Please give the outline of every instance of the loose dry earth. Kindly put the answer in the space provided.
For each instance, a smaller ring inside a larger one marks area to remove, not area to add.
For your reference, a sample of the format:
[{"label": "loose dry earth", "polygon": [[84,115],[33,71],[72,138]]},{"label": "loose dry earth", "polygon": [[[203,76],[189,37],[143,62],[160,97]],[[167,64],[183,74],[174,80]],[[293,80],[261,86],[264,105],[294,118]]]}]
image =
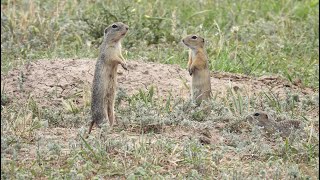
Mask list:
[{"label": "loose dry earth", "polygon": [[[42,60],[30,63],[20,68],[13,69],[5,76],[1,75],[1,88],[8,98],[10,104],[16,103],[21,104],[27,103],[31,98],[43,109],[49,108],[52,109],[64,106],[64,101],[71,98],[76,105],[80,105],[90,100],[90,91],[93,75],[95,63],[95,59],[54,59],[52,60]],[[139,89],[148,90],[153,85],[156,91],[155,96],[165,101],[170,94],[174,97],[181,97],[188,100],[191,77],[186,70],[176,65],[169,65],[154,63],[148,63],[140,61],[127,61],[129,71],[125,71],[119,65],[118,72],[118,88],[130,95],[137,93]],[[310,96],[311,97],[317,97],[318,92],[313,89],[302,87],[297,80],[294,84],[277,77],[253,77],[227,73],[213,72],[211,75],[211,82],[213,95],[217,97],[217,100],[225,98],[228,90],[238,91],[247,97],[253,97],[262,92],[271,92],[280,99],[285,99],[288,92],[295,94],[300,97]],[[79,142],[79,134],[88,128],[88,124],[82,124],[78,126],[66,126],[56,127],[44,126],[26,137],[28,143],[22,146],[18,155],[14,155],[7,149],[2,155],[3,158],[9,160],[15,156],[28,168],[37,157],[37,148],[43,149],[48,148],[48,143],[55,143],[61,145],[61,157],[54,166],[63,166],[64,162],[61,159],[67,158],[71,150],[73,143]],[[220,132],[227,123],[227,121],[223,123],[216,123],[212,129],[208,129],[199,127],[192,130],[190,128],[163,126],[156,135],[145,137],[149,140],[141,140],[140,132],[127,127],[124,132],[132,139],[139,141],[147,141],[154,142],[160,135],[170,139],[179,141],[186,137],[200,136],[205,139],[199,139],[207,144],[213,143],[218,145],[231,143]],[[226,154],[219,162],[223,164],[231,164],[234,162],[241,162],[244,158],[248,161],[260,159],[245,153],[236,155],[232,152]],[[109,133],[108,137],[119,137],[124,135],[118,132],[123,132],[122,127],[116,127]],[[307,119],[317,119],[319,115],[318,107],[308,111]],[[13,128],[8,126],[2,127],[1,134],[5,136],[6,131],[10,131]],[[172,159],[172,162],[168,162],[169,166],[177,166],[178,160]],[[305,173],[316,178],[316,172],[306,170]],[[100,129],[95,129],[91,138],[99,135]],[[31,116],[24,119],[25,124],[32,120]],[[234,166],[242,165],[245,169],[246,163],[234,164]],[[90,115],[87,113],[86,117],[88,123]],[[266,170],[272,172],[273,168]]]},{"label": "loose dry earth", "polygon": [[[50,61],[42,60],[28,64],[21,68],[10,71],[7,76],[1,76],[1,87],[10,98],[18,100],[25,100],[31,96],[35,98],[39,104],[45,106],[60,105],[62,99],[69,97],[80,92],[85,88],[91,88],[95,63],[95,59],[70,59],[60,60],[56,59]],[[140,89],[145,90],[152,85],[156,87],[158,96],[165,97],[170,93],[175,97],[179,96],[185,98],[189,98],[189,90],[191,77],[186,70],[182,69],[177,65],[168,65],[156,63],[148,63],[137,61],[128,61],[129,71],[125,71],[119,65],[118,72],[118,88],[122,88],[129,94],[134,94]],[[224,97],[228,88],[233,88],[241,91],[249,96],[253,96],[262,91],[266,92],[270,91],[280,98],[285,96],[289,91],[298,95],[315,95],[318,93],[309,88],[302,88],[298,81],[292,84],[275,76],[269,76],[256,78],[243,75],[217,72],[211,73],[211,84],[213,94],[220,98]]]}]

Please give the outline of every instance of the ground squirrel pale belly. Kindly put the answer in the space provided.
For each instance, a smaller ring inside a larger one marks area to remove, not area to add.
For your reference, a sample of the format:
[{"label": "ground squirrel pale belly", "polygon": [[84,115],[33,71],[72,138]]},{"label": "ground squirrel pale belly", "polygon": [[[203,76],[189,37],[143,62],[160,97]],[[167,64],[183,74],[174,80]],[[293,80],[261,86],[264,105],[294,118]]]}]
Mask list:
[{"label": "ground squirrel pale belly", "polygon": [[281,136],[286,137],[290,135],[294,129],[298,129],[302,127],[300,127],[300,122],[295,120],[286,120],[278,122],[273,119],[269,116],[267,112],[261,111],[257,111],[251,115],[247,116],[247,119],[252,123],[264,128],[267,132],[272,134],[278,132],[279,132]]},{"label": "ground squirrel pale belly", "polygon": [[204,38],[200,37],[196,35],[189,35],[182,39],[183,43],[189,48],[188,67],[189,74],[192,76],[192,80],[191,97],[197,104],[200,104],[202,100],[207,100],[211,95],[211,86],[210,77],[209,64],[206,51],[204,47]]},{"label": "ground squirrel pale belly", "polygon": [[91,132],[92,128],[95,123],[99,126],[103,121],[109,121],[110,125],[112,126],[115,120],[114,105],[115,99],[115,95],[117,80],[117,67],[119,63],[125,70],[127,67],[125,60],[122,55],[121,50],[121,39],[125,36],[127,32],[129,27],[125,24],[121,22],[116,22],[109,26],[104,30],[104,38],[102,43],[100,47],[100,51],[98,59],[95,68],[93,81],[92,88],[92,95],[91,110],[92,120],[89,129],[89,135]]}]

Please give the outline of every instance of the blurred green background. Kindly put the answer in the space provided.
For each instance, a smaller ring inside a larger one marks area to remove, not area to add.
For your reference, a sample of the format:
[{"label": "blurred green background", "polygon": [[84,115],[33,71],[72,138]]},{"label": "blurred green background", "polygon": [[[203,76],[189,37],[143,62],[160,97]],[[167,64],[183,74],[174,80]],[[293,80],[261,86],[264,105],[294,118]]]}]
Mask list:
[{"label": "blurred green background", "polygon": [[98,48],[102,40],[103,29],[114,21],[121,21],[127,23],[130,27],[130,31],[123,41],[124,57],[130,60],[140,60],[172,64],[178,64],[185,69],[187,62],[187,49],[180,42],[183,36],[193,33],[198,34],[206,39],[206,47],[210,61],[211,70],[246,74],[255,76],[275,74],[279,74],[290,81],[302,80],[303,85],[314,88],[319,88],[319,0],[201,0],[197,1],[191,0],[124,0],[120,1],[100,0],[93,1],[63,0],[44,1],[40,0],[1,0],[1,68],[2,74],[14,67],[36,59],[51,58],[74,58],[89,57],[95,59],[98,55]]}]

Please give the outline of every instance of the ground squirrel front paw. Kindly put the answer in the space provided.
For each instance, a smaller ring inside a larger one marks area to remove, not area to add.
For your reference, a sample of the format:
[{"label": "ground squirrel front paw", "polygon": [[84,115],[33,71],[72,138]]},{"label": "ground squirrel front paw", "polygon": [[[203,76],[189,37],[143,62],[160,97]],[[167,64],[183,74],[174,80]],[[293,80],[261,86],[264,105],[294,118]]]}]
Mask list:
[{"label": "ground squirrel front paw", "polygon": [[122,63],[121,65],[125,70],[129,70],[127,68],[127,64],[126,63]]},{"label": "ground squirrel front paw", "polygon": [[192,67],[188,69],[190,76],[194,73],[195,68],[193,67]]}]

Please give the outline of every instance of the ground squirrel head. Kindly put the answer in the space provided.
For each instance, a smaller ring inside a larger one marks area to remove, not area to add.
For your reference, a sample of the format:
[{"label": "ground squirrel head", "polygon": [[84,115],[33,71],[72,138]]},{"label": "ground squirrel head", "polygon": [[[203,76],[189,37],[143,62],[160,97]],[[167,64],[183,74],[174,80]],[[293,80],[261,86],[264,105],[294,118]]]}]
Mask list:
[{"label": "ground squirrel head", "polygon": [[255,124],[259,126],[264,126],[262,127],[269,125],[273,120],[269,116],[267,112],[262,111],[259,111],[255,112],[247,116],[247,120],[250,122]]},{"label": "ground squirrel head", "polygon": [[116,22],[110,25],[106,28],[105,27],[104,34],[104,38],[106,41],[117,42],[123,38],[126,34],[129,28],[129,26],[121,22]]},{"label": "ground squirrel head", "polygon": [[188,47],[192,49],[203,48],[204,46],[204,38],[201,37],[193,34],[191,35],[189,35],[182,39],[182,42]]}]

